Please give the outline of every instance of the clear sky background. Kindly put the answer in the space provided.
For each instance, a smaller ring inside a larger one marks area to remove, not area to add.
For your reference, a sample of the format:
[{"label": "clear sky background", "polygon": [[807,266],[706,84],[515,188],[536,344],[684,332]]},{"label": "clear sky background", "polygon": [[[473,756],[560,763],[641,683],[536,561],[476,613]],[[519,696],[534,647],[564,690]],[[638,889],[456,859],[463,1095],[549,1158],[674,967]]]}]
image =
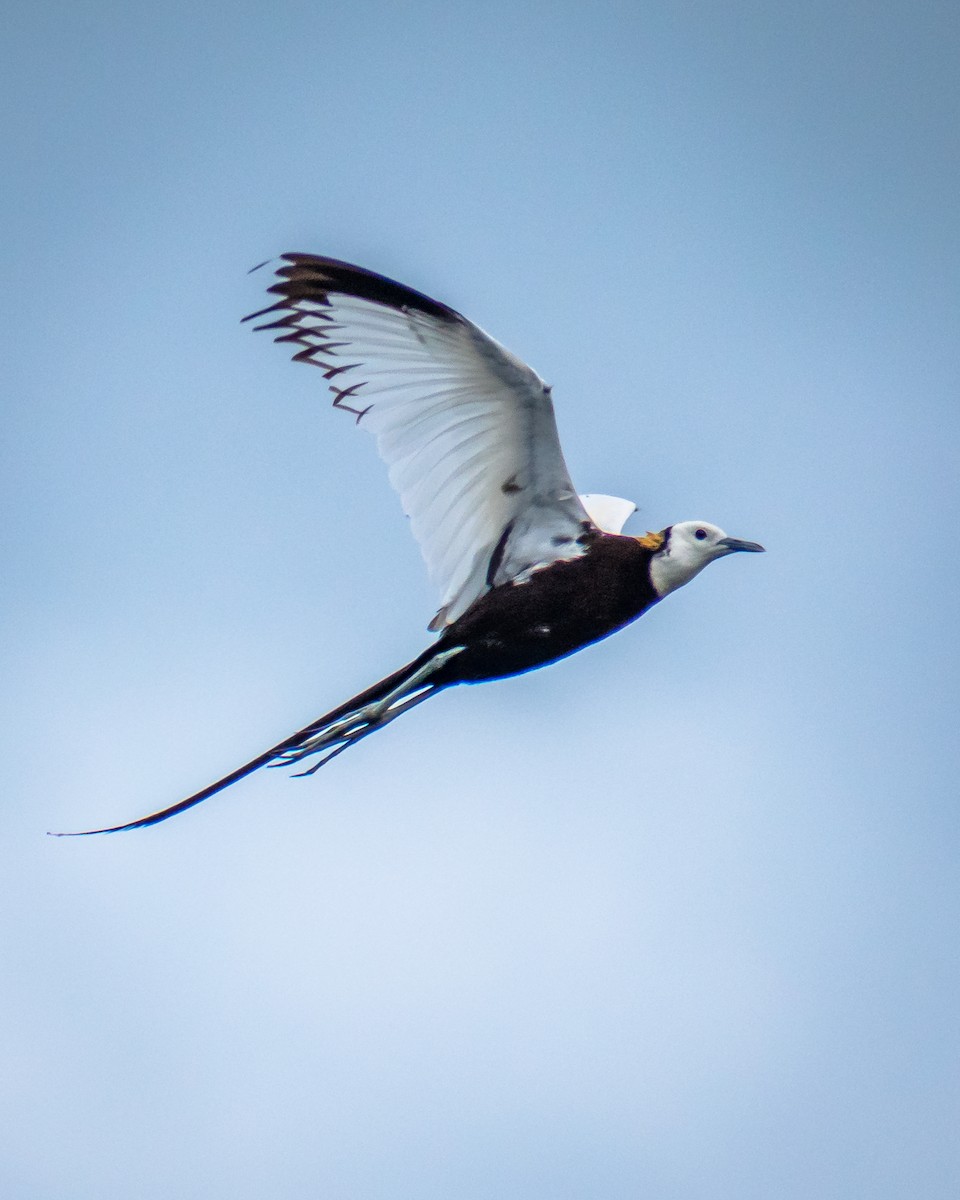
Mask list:
[{"label": "clear sky background", "polygon": [[[960,12],[954,3],[335,4],[36,4],[9,9],[3,42],[2,607],[0,746],[0,1194],[13,1199],[447,1200],[834,1200],[960,1195],[960,1029],[957,601],[960,270],[958,139]],[[578,487],[636,499],[635,533],[689,517],[710,520],[770,551],[723,561],[618,637],[533,676],[444,694],[306,781],[267,771],[163,827],[109,838],[55,841],[43,832],[123,821],[176,801],[414,656],[437,604],[371,441],[330,410],[321,378],[239,323],[268,281],[247,268],[287,249],[334,254],[392,275],[465,311],[552,383],[566,455]]]}]

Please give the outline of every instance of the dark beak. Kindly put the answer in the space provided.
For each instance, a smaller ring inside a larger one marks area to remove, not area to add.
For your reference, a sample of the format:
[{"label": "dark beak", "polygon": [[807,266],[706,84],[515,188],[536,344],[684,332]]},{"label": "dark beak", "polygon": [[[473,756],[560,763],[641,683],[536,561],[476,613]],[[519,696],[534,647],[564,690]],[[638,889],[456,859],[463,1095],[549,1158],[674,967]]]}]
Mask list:
[{"label": "dark beak", "polygon": [[764,552],[765,548],[760,544],[731,537],[726,537],[721,539],[717,542],[717,546],[724,548],[726,553],[730,553],[739,551],[752,552]]}]

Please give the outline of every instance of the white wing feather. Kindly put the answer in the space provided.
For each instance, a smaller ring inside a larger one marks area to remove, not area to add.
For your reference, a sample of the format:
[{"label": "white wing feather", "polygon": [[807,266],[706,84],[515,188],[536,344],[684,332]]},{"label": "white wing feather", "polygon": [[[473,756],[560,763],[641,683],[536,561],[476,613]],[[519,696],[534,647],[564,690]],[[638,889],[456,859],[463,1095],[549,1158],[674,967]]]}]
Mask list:
[{"label": "white wing feather", "polygon": [[634,502],[605,494],[586,494],[579,497],[592,522],[600,529],[607,533],[620,534],[625,523],[633,513],[637,511],[637,506]]},{"label": "white wing feather", "polygon": [[305,255],[285,255],[279,282],[269,289],[282,299],[252,317],[270,316],[261,326],[299,348],[295,358],[323,368],[338,406],[357,415],[358,424],[372,432],[442,600],[431,629],[452,623],[485,591],[558,560],[583,554],[582,535],[595,528],[571,482],[560,447],[549,389],[534,371],[460,314],[391,280],[338,261]]}]

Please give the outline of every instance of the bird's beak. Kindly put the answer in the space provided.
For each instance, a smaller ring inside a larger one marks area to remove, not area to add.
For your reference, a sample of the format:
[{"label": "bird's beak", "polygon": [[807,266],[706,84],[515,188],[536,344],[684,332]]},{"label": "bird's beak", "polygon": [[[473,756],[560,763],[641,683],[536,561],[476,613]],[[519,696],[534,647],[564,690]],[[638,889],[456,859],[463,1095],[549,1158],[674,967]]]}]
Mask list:
[{"label": "bird's beak", "polygon": [[760,544],[731,537],[725,537],[716,542],[717,546],[723,548],[724,553],[731,553],[739,551],[752,552],[764,552],[765,548]]}]

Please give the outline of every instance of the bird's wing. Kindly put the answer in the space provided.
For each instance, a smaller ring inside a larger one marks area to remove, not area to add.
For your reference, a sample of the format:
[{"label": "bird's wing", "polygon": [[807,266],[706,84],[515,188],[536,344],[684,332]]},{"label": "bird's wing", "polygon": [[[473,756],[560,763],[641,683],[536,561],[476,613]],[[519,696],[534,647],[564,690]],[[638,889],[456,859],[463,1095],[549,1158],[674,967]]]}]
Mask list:
[{"label": "bird's wing", "polygon": [[431,629],[452,623],[485,591],[557,560],[575,557],[584,551],[579,538],[594,527],[573,486],[560,447],[549,388],[533,370],[456,311],[387,278],[340,261],[304,254],[285,254],[270,291],[278,300],[248,319],[266,318],[255,327],[274,331],[276,341],[292,344],[295,361],[308,362],[324,371],[337,408],[353,413],[361,426],[372,432],[442,600]]},{"label": "bird's wing", "polygon": [[637,511],[637,505],[632,501],[608,495],[593,493],[579,496],[590,518],[597,527],[607,533],[620,534],[625,523],[633,513]]}]

